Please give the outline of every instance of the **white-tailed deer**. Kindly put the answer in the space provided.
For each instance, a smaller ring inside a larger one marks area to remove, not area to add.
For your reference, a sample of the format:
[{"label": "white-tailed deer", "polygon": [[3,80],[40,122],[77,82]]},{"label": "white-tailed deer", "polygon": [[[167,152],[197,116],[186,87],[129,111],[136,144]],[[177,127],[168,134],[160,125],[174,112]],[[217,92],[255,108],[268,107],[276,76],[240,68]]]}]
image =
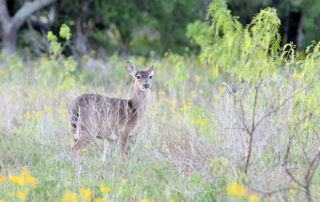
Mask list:
[{"label": "white-tailed deer", "polygon": [[128,61],[127,60],[126,65],[127,72],[132,75],[135,79],[134,93],[133,98],[129,100],[117,98],[111,98],[98,94],[84,94],[74,99],[71,103],[68,109],[68,116],[71,128],[72,139],[74,143],[71,148],[72,152],[72,159],[74,164],[79,155],[81,150],[85,148],[96,138],[102,138],[104,141],[104,148],[101,161],[106,162],[111,150],[111,148],[115,140],[120,140],[120,147],[123,166],[125,164],[126,156],[126,146],[128,138],[133,135],[133,130],[137,127],[138,123],[142,120],[148,104],[150,93],[150,89],[152,81],[152,77],[156,63],[152,65],[145,71],[137,71],[135,65]]}]

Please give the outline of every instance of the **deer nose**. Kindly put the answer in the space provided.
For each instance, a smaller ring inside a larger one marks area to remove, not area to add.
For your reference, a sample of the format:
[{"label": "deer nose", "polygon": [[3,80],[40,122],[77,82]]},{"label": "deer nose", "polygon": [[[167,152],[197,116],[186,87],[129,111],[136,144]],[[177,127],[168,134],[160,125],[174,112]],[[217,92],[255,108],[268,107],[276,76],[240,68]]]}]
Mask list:
[{"label": "deer nose", "polygon": [[149,88],[150,86],[150,84],[146,83],[142,85],[144,86],[142,87]]}]

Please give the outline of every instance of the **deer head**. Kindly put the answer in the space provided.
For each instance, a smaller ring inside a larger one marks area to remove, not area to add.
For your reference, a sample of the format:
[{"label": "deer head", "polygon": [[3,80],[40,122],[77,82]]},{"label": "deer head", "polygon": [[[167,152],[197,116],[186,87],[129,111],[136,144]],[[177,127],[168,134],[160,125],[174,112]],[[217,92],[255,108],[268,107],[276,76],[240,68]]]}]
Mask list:
[{"label": "deer head", "polygon": [[126,64],[126,68],[128,73],[132,75],[135,79],[135,88],[138,88],[140,92],[145,92],[151,87],[152,81],[152,77],[154,70],[155,66],[157,62],[151,65],[147,70],[143,71],[137,71],[135,65],[129,61],[127,61]]}]

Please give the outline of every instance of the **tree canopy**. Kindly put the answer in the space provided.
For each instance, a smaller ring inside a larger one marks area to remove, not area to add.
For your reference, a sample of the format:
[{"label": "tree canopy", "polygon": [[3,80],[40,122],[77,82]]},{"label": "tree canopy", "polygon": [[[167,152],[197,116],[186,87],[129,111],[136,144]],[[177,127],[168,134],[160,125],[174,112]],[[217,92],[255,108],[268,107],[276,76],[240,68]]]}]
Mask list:
[{"label": "tree canopy", "polygon": [[[195,53],[199,53],[200,47],[208,43],[213,43],[215,39],[211,30],[206,28],[202,23],[208,23],[206,17],[207,7],[211,1],[205,0],[198,1],[190,0],[104,0],[80,0],[76,1],[64,0],[55,1],[51,0],[35,0],[31,2],[22,0],[1,0],[1,10],[0,21],[3,27],[0,34],[2,51],[8,46],[12,52],[16,52],[16,46],[33,54],[38,54],[49,51],[48,44],[46,40],[46,32],[50,30],[57,36],[62,23],[71,27],[72,36],[70,45],[64,50],[65,54],[78,56],[89,54],[91,50],[98,51],[101,55],[111,54],[115,52],[122,54],[132,54],[148,56],[153,53],[161,55],[169,50],[176,53],[182,53],[187,48]],[[300,1],[294,0],[276,1],[266,0],[262,1],[254,0],[229,0],[228,7],[235,16],[239,16],[240,22],[244,27],[260,9],[267,7],[274,7],[281,22],[279,30],[282,37],[281,46],[293,40],[298,49],[303,49],[313,40],[320,40],[320,28],[318,19],[320,14],[316,9],[320,7],[320,2],[316,0],[304,0]],[[20,14],[24,14],[18,22],[12,21],[15,26],[8,26],[10,16],[13,20]],[[16,28],[10,31],[9,27]],[[31,5],[42,5],[40,6],[29,6]],[[26,9],[28,6],[33,9]]]}]

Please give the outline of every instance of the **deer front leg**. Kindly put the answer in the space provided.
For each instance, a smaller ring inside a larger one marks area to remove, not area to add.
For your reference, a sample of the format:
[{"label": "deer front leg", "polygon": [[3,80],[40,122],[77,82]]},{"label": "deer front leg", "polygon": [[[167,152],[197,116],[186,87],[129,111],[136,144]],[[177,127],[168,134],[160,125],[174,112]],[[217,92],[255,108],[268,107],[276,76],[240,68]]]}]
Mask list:
[{"label": "deer front leg", "polygon": [[128,175],[125,164],[126,162],[126,149],[127,141],[129,136],[126,134],[122,134],[122,137],[120,139],[121,143],[120,147],[122,160],[122,166],[124,170],[125,176],[127,179],[128,177]]},{"label": "deer front leg", "polygon": [[122,162],[123,166],[125,166],[126,156],[126,148],[128,136],[124,138],[121,138],[121,147],[120,145],[121,152]]}]

